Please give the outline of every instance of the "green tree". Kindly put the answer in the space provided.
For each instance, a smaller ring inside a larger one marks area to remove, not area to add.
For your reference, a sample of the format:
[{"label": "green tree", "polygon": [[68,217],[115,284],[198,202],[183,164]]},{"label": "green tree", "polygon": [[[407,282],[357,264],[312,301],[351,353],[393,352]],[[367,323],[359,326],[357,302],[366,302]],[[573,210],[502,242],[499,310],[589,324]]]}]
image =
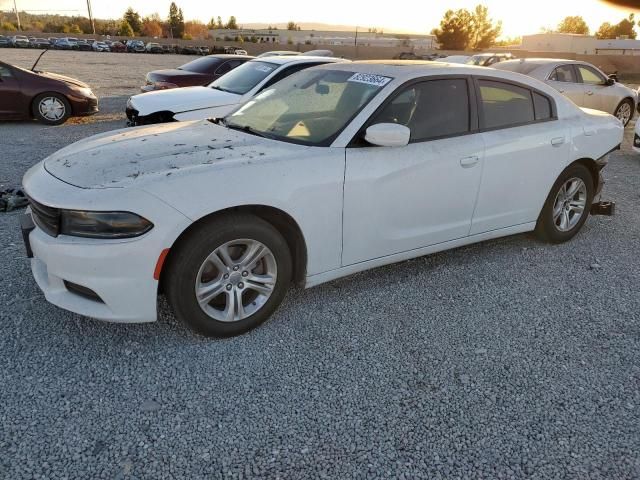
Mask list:
[{"label": "green tree", "polygon": [[0,25],[0,30],[6,31],[9,32],[14,32],[18,29],[16,27],[13,23],[6,21],[1,24]]},{"label": "green tree", "polygon": [[227,29],[235,30],[238,29],[237,21],[235,16],[231,16],[229,19],[229,20],[225,26],[226,30]]},{"label": "green tree", "polygon": [[456,11],[452,10],[446,10],[443,18],[440,23],[440,27],[433,30],[432,34],[436,36],[436,40],[440,44],[440,48],[446,50],[465,50],[468,46],[472,37],[472,16],[468,10],[464,9],[460,9]]},{"label": "green tree", "polygon": [[223,24],[221,16],[218,16],[217,19],[217,29],[222,29],[224,28],[224,24]]},{"label": "green tree", "polygon": [[168,23],[171,31],[174,38],[181,38],[184,33],[184,16],[181,8],[178,8],[175,2],[172,2],[170,5]]},{"label": "green tree", "polygon": [[499,20],[494,26],[493,20],[489,17],[488,8],[482,5],[477,5],[472,16],[472,33],[470,41],[470,46],[475,50],[479,50],[491,47],[495,44],[497,37],[501,34],[502,28],[502,24]]},{"label": "green tree", "polygon": [[133,30],[135,34],[139,34],[142,29],[142,20],[138,12],[134,11],[133,8],[129,7],[124,14],[123,18],[130,26]]},{"label": "green tree", "polygon": [[631,39],[636,39],[637,34],[634,28],[635,24],[635,16],[632,12],[628,18],[624,19],[615,26],[615,38],[625,36]]},{"label": "green tree", "polygon": [[129,22],[123,19],[118,30],[118,35],[121,36],[126,37],[130,37],[134,36],[134,32]]},{"label": "green tree", "polygon": [[580,16],[567,16],[562,20],[558,26],[558,32],[563,33],[578,34],[589,35],[589,28],[587,24],[584,19]]},{"label": "green tree", "polygon": [[287,25],[287,30],[294,31],[299,29],[298,25],[294,22],[293,21],[289,21]]},{"label": "green tree", "polygon": [[207,28],[210,30],[216,29],[217,28],[217,24],[215,18],[216,17],[211,17],[210,21],[207,24]]}]

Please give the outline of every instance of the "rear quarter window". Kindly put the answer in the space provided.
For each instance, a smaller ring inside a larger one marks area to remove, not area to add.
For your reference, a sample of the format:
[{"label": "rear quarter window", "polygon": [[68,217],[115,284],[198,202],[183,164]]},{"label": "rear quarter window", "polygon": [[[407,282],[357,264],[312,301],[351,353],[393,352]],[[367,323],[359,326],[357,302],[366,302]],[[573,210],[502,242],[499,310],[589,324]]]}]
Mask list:
[{"label": "rear quarter window", "polygon": [[532,92],[526,88],[507,83],[485,80],[479,80],[480,99],[484,121],[484,128],[488,129],[499,128],[506,128],[532,122],[535,120],[534,108],[532,96]]}]

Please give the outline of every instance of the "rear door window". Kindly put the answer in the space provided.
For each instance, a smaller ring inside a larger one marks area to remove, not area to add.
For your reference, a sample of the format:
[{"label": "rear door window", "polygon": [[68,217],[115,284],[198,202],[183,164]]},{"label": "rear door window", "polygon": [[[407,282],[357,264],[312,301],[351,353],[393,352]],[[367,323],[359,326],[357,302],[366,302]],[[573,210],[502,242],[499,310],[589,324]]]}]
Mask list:
[{"label": "rear door window", "polygon": [[481,109],[484,121],[484,128],[488,129],[499,128],[506,128],[535,121],[534,105],[531,90],[512,84],[487,80],[479,80],[480,99]]},{"label": "rear door window", "polygon": [[572,83],[579,83],[577,79],[574,67],[571,65],[563,65],[557,67],[550,76],[550,80],[559,82]]}]

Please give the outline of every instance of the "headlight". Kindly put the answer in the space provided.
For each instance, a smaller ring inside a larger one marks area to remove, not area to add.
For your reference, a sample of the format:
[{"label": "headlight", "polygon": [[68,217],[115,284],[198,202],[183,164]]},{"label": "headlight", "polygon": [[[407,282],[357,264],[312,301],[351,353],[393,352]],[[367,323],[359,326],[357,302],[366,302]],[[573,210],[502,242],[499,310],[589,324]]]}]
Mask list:
[{"label": "headlight", "polygon": [[74,89],[84,97],[93,97],[94,95],[91,89],[89,88],[78,87]]},{"label": "headlight", "polygon": [[154,87],[155,88],[159,90],[168,89],[178,88],[178,85],[175,84],[170,82],[160,81],[158,81],[153,83]]},{"label": "headlight", "polygon": [[66,210],[61,210],[60,234],[72,236],[105,239],[110,239],[133,238],[144,234],[153,228],[153,224],[144,218],[133,213],[127,212],[97,212]]}]

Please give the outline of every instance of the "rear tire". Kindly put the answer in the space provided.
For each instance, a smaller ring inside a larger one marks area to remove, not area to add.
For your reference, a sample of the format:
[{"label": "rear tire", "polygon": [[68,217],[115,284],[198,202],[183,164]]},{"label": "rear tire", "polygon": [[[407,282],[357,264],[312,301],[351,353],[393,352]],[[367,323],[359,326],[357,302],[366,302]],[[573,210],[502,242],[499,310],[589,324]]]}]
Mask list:
[{"label": "rear tire", "polygon": [[65,96],[57,93],[44,93],[37,96],[32,103],[32,112],[35,119],[44,124],[49,125],[59,125],[65,123],[71,115],[72,111],[70,103]]},{"label": "rear tire", "polygon": [[573,238],[580,230],[587,219],[594,196],[594,181],[591,173],[588,168],[581,164],[573,164],[563,171],[554,184],[544,205],[537,222],[535,233],[541,240],[553,243],[563,243]]},{"label": "rear tire", "polygon": [[627,98],[627,99],[622,100],[614,112],[614,116],[621,120],[625,128],[634,116],[634,104],[632,100]]},{"label": "rear tire", "polygon": [[224,337],[238,335],[256,327],[268,319],[280,304],[290,286],[292,275],[292,261],[286,239],[269,223],[251,214],[233,214],[198,225],[173,247],[163,279],[169,303],[178,319],[200,334],[213,337]]}]

